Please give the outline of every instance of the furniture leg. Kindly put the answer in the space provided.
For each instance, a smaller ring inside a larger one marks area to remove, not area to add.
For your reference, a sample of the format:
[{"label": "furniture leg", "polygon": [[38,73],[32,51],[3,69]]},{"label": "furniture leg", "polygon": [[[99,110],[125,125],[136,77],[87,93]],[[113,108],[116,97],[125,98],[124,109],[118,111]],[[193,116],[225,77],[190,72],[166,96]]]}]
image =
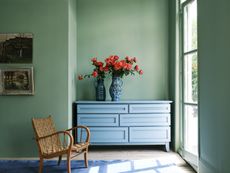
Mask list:
[{"label": "furniture leg", "polygon": [[69,153],[67,156],[67,173],[71,173],[71,157]]},{"label": "furniture leg", "polygon": [[43,167],[43,159],[44,158],[40,157],[39,168],[39,173],[42,173]]},{"label": "furniture leg", "polygon": [[169,147],[169,143],[167,143],[166,142],[165,147],[166,152],[169,152],[170,148]]},{"label": "furniture leg", "polygon": [[62,155],[59,156],[58,165],[60,165],[62,159]]},{"label": "furniture leg", "polygon": [[84,153],[84,157],[85,165],[86,169],[88,166],[88,147]]}]

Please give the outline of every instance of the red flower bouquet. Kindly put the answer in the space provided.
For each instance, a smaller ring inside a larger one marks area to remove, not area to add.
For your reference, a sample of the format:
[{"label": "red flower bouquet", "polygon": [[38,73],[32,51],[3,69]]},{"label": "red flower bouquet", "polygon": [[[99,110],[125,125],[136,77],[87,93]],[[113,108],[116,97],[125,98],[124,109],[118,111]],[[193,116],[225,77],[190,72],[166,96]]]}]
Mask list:
[{"label": "red flower bouquet", "polygon": [[127,55],[124,59],[120,59],[117,55],[112,55],[105,59],[105,63],[102,62],[97,60],[97,58],[92,58],[91,60],[92,64],[94,67],[93,71],[91,74],[81,75],[78,76],[78,79],[81,80],[85,78],[88,78],[93,77],[99,79],[104,79],[108,73],[112,74],[114,76],[121,77],[121,79],[124,75],[126,76],[130,74],[133,75],[136,73],[140,74],[141,75],[143,74],[143,70],[140,69],[138,65],[135,65],[136,61],[137,63],[137,59],[136,57],[132,58],[128,56]]},{"label": "red flower bouquet", "polygon": [[143,74],[143,70],[140,69],[138,65],[135,65],[136,61],[137,63],[137,59],[136,57],[132,58],[128,56],[127,56],[123,59],[119,60],[121,59],[116,55],[112,55],[105,59],[106,65],[106,69],[108,68],[109,73],[110,73],[114,76],[121,77],[121,79],[124,75],[126,76],[130,74],[133,75],[135,74],[135,72],[140,74],[141,75]]},{"label": "red flower bouquet", "polygon": [[108,71],[109,70],[108,67],[104,66],[104,63],[100,61],[97,60],[97,58],[92,58],[91,60],[92,64],[94,67],[93,72],[90,74],[82,75],[78,75],[78,79],[81,80],[85,78],[88,78],[93,77],[99,79],[104,79],[106,76],[106,74]]}]

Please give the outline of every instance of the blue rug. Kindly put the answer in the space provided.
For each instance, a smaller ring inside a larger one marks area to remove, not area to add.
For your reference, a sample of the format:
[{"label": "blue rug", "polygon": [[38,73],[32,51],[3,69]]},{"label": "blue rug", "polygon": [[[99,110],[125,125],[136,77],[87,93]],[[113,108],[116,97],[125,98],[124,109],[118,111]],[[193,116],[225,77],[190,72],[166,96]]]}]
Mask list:
[{"label": "blue rug", "polygon": [[[71,167],[72,173],[180,173],[180,170],[173,161],[169,161],[155,160],[145,159],[147,160],[115,160],[107,161],[103,160],[93,161],[89,160],[89,167],[87,168],[84,167],[84,160],[71,160]],[[0,173],[37,173],[38,169],[39,161],[37,160],[0,160]],[[66,166],[66,162],[64,159],[58,167],[57,165],[57,161],[53,160],[45,160],[44,163],[43,173],[67,173]]]}]

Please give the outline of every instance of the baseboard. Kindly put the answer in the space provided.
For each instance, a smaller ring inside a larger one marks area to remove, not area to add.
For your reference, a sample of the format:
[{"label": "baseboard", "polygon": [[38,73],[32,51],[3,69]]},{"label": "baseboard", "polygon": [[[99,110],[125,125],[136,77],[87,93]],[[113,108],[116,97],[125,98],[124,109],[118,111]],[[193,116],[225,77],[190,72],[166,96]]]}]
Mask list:
[{"label": "baseboard", "polygon": [[199,162],[199,168],[198,172],[201,173],[218,173],[218,172],[214,167],[204,160],[202,159],[200,159]]},{"label": "baseboard", "polygon": [[40,158],[36,157],[12,157],[8,158],[4,157],[1,158],[0,156],[0,160],[37,160]]},{"label": "baseboard", "polygon": [[[39,160],[39,157],[17,157],[7,158],[3,157],[1,158],[0,156],[0,160]],[[56,160],[59,158],[57,157],[55,158],[48,159],[51,160]],[[64,156],[63,155],[62,160],[66,160],[66,156]]]}]

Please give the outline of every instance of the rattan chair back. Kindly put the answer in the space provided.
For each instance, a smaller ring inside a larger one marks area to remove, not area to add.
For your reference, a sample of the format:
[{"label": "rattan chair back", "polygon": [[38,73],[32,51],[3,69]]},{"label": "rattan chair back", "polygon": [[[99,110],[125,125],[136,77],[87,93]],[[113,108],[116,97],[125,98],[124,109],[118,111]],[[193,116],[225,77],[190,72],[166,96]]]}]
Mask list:
[{"label": "rattan chair back", "polygon": [[[37,138],[43,137],[54,133],[56,132],[55,126],[51,116],[49,116],[45,118],[33,118],[32,121],[35,133]],[[38,141],[39,147],[40,145],[41,154],[49,154],[56,151],[60,150],[61,146],[61,142],[58,135],[54,135],[47,138],[42,139]]]}]

